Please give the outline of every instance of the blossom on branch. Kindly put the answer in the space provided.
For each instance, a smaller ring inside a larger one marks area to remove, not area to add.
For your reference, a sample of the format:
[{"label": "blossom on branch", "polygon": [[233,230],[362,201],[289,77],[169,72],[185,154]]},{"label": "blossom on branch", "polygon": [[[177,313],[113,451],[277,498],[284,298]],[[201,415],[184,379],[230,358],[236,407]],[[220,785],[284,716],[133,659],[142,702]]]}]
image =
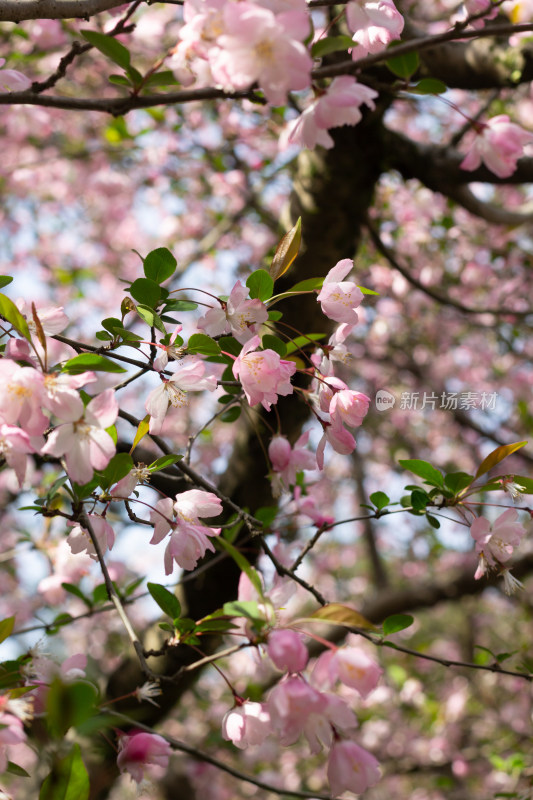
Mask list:
[{"label": "blossom on branch", "polygon": [[6,60],[4,58],[0,58],[0,92],[17,92],[24,91],[31,88],[32,82],[22,73],[16,70],[8,69],[4,69],[3,66]]},{"label": "blossom on branch", "polygon": [[293,361],[282,360],[278,353],[270,349],[255,351],[260,343],[259,336],[254,336],[243,348],[233,365],[233,374],[241,383],[249,404],[253,406],[260,402],[266,410],[270,411],[271,405],[277,403],[278,395],[286,396],[293,393],[293,387],[290,382],[290,377],[296,372],[296,365]]},{"label": "blossom on branch", "polygon": [[242,701],[225,714],[222,723],[222,734],[225,739],[232,742],[237,748],[244,749],[251,745],[261,745],[271,730],[270,715],[262,703]]},{"label": "blossom on branch", "polygon": [[392,0],[353,0],[346,5],[346,18],[348,26],[353,35],[353,40],[358,46],[352,49],[352,58],[359,59],[370,53],[374,54],[382,51],[394,40],[399,39],[404,26],[404,20],[402,16],[397,10]]},{"label": "blossom on branch", "polygon": [[335,797],[346,791],[350,791],[359,794],[363,792],[369,787],[374,785],[380,778],[379,764],[375,757],[352,741],[336,741],[331,750],[327,770],[331,793]]},{"label": "blossom on branch", "polygon": [[118,415],[118,404],[113,389],[108,389],[91,400],[85,409],[84,416],[76,421],[60,425],[49,435],[46,445],[41,449],[42,454],[59,457],[64,455],[68,476],[79,485],[87,483],[92,479],[94,469],[104,470],[115,452],[115,444],[106,429],[113,425]]},{"label": "blossom on branch", "polygon": [[170,405],[176,408],[184,407],[188,404],[187,392],[191,390],[198,391],[206,390],[215,392],[217,385],[216,377],[212,375],[205,375],[205,365],[202,360],[194,356],[187,356],[176,364],[175,372],[170,379],[163,379],[162,383],[148,395],[145,405],[146,410],[151,417],[149,427],[150,434],[160,434],[166,414]]},{"label": "blossom on branch", "polygon": [[262,301],[258,299],[252,299],[248,297],[249,289],[237,281],[230,294],[227,302],[220,306],[209,309],[205,315],[199,319],[197,325],[200,330],[204,330],[211,337],[229,333],[243,345],[258,332],[260,325],[268,320],[268,310]]},{"label": "blossom on branch", "polygon": [[214,79],[226,89],[247,89],[257,81],[271,105],[281,105],[286,102],[287,92],[301,90],[310,87],[312,60],[306,47],[302,42],[309,33],[309,18],[307,13],[293,10],[276,15],[268,9],[244,1],[239,3],[227,2],[223,10],[224,32],[217,40],[218,48],[210,51],[210,62]]},{"label": "blossom on branch", "polygon": [[329,318],[341,323],[355,324],[358,320],[358,316],[355,310],[362,302],[364,295],[355,283],[343,280],[353,268],[353,259],[343,259],[332,268],[325,277],[322,288],[317,298],[321,305],[323,313]]},{"label": "blossom on branch", "polygon": [[474,123],[477,134],[470,150],[459,166],[464,170],[473,171],[480,167],[482,162],[492,172],[500,178],[506,178],[513,174],[517,167],[517,162],[523,155],[524,146],[533,143],[533,134],[510,121],[508,116],[504,114],[493,117],[484,123]]},{"label": "blossom on branch", "polygon": [[121,773],[128,772],[138,784],[144,779],[146,772],[150,773],[156,768],[163,770],[167,768],[172,749],[169,743],[161,736],[144,732],[132,732],[134,733],[121,735],[118,741],[118,748],[117,765]]},{"label": "blossom on branch", "polygon": [[208,549],[213,553],[215,549],[209,537],[219,536],[220,529],[214,529],[204,525],[199,518],[218,516],[222,510],[221,500],[213,493],[194,489],[179,494],[175,502],[168,498],[159,499],[149,518],[155,528],[150,544],[159,544],[171,530],[171,535],[165,553],[164,561],[166,574],[172,574],[174,561],[185,570],[194,569],[199,559],[203,557]]}]

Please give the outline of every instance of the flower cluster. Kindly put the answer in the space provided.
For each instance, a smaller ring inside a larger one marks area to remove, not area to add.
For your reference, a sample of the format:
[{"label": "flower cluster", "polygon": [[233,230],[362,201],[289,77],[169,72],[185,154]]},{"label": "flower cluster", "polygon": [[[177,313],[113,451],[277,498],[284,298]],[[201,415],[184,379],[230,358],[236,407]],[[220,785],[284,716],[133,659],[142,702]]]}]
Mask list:
[{"label": "flower cluster", "polygon": [[497,570],[504,577],[504,588],[507,594],[513,593],[521,584],[511,575],[509,570],[505,565],[512,556],[514,548],[519,546],[522,539],[526,532],[522,525],[517,521],[518,517],[517,509],[506,509],[493,523],[481,516],[477,517],[472,524],[470,530],[471,535],[475,542],[475,549],[480,558],[475,575],[476,580],[480,578],[488,571]]},{"label": "flower cluster", "polygon": [[275,629],[268,636],[267,653],[276,669],[286,674],[271,692],[265,703],[249,702],[237,696],[235,707],[226,713],[222,723],[223,736],[241,749],[260,744],[271,734],[284,746],[296,743],[301,736],[305,737],[313,754],[319,753],[324,747],[329,748],[328,777],[332,793],[336,796],[346,790],[361,793],[380,779],[379,763],[372,755],[354,742],[352,738],[357,728],[357,718],[346,702],[336,695],[321,691],[318,687],[326,672],[331,685],[336,678],[365,697],[376,687],[382,671],[370,658],[356,648],[345,648],[328,652],[319,658],[309,681],[302,674],[308,663],[308,652],[300,634],[290,629]]}]

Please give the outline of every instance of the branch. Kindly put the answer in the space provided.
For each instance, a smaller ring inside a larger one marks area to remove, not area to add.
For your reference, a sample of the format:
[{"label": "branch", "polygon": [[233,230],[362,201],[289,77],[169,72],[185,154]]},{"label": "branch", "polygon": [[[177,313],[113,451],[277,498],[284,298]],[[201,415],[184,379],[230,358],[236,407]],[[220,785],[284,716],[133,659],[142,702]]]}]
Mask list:
[{"label": "branch", "polygon": [[484,202],[475,196],[468,186],[459,186],[457,187],[448,187],[446,191],[446,196],[453,200],[472,214],[481,218],[493,224],[511,226],[519,226],[533,221],[533,203],[525,204],[520,211],[515,211],[500,207],[490,203]]},{"label": "branch", "polygon": [[68,19],[81,18],[87,20],[93,15],[124,5],[120,0],[0,0],[0,22],[18,22],[33,19]]},{"label": "branch", "polygon": [[34,105],[46,107],[80,111],[89,110],[105,113],[115,116],[120,116],[132,110],[145,108],[204,100],[223,99],[247,99],[255,103],[265,105],[267,101],[252,89],[230,92],[208,87],[205,88],[179,91],[166,94],[99,99],[66,97],[43,95],[32,91],[5,93],[0,93],[0,105]]},{"label": "branch", "polygon": [[[232,767],[223,763],[223,762],[164,733],[158,733],[175,749],[185,753],[196,759],[210,764],[240,780],[252,784],[257,787],[279,795],[303,798],[310,798],[318,800],[331,800],[331,794],[322,794],[314,792],[298,791],[293,791],[286,788],[281,789],[277,787],[240,772]],[[142,724],[132,718],[120,713],[113,712],[113,718],[123,719],[129,726],[151,733],[154,732],[152,728]]]}]

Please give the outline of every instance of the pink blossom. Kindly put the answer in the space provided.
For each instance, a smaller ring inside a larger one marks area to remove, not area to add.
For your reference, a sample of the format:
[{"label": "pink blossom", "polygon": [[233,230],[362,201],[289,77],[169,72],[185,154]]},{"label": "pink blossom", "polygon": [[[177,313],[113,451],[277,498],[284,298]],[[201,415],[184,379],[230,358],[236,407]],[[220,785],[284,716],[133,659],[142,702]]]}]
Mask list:
[{"label": "pink blossom", "polygon": [[233,742],[236,747],[243,749],[249,746],[262,744],[271,729],[270,717],[264,705],[259,703],[246,701],[227,712],[222,720],[222,734],[225,739]]},{"label": "pink blossom", "polygon": [[133,468],[126,476],[119,481],[117,483],[110,493],[111,497],[115,497],[121,499],[129,497],[139,483],[145,483],[149,481],[152,474],[149,468],[145,467],[142,463]]},{"label": "pink blossom", "polygon": [[349,791],[359,794],[363,792],[369,787],[377,783],[380,778],[379,763],[372,754],[360,747],[352,741],[336,741],[331,749],[327,769],[329,782],[332,795],[336,797],[345,791]]},{"label": "pink blossom", "polygon": [[267,704],[273,727],[277,731],[282,745],[287,746],[295,743],[303,732],[308,739],[315,740],[317,719],[324,713],[328,705],[326,696],[311,687],[301,678],[294,676],[278,684],[270,694]]},{"label": "pink blossom", "polygon": [[351,390],[347,388],[334,393],[330,404],[329,411],[332,420],[339,418],[345,424],[351,427],[357,427],[361,425],[370,405],[370,398],[363,393]]},{"label": "pink blossom", "polygon": [[316,453],[318,467],[322,470],[324,465],[324,453],[326,442],[329,442],[335,451],[343,455],[348,455],[355,449],[356,445],[355,439],[349,431],[345,428],[340,420],[337,418],[329,422],[322,422],[323,428],[323,435],[318,445]]},{"label": "pink blossom", "polygon": [[404,26],[404,20],[402,16],[397,10],[392,0],[352,0],[346,7],[346,18],[349,28],[353,33],[353,41],[359,45],[352,50],[353,59],[358,59],[370,53],[377,53],[383,50],[394,40],[399,38]]},{"label": "pink blossom", "polygon": [[332,128],[348,125],[356,125],[361,121],[362,117],[360,106],[364,104],[373,109],[375,105],[373,101],[378,95],[376,91],[360,83],[352,76],[345,75],[335,78],[325,92],[316,98],[297,119],[290,123],[288,128],[281,138],[280,143],[281,148],[290,144],[298,144],[312,150],[318,143],[328,149],[333,147],[334,141],[326,131]]},{"label": "pink blossom", "polygon": [[[77,523],[73,528],[67,539],[69,545],[72,553],[75,554],[86,552],[93,560],[97,560],[97,555],[95,547],[90,535],[89,530]],[[106,519],[99,515],[89,514],[88,518],[99,547],[102,554],[113,548],[115,537],[113,529]]]},{"label": "pink blossom", "polygon": [[163,737],[153,734],[142,732],[135,732],[119,736],[118,748],[117,765],[121,773],[128,772],[138,784],[144,779],[146,772],[150,773],[156,766],[162,770],[167,768],[172,749],[170,745]]},{"label": "pink blossom", "polygon": [[501,178],[509,177],[516,169],[518,159],[523,156],[523,149],[525,145],[533,143],[533,134],[510,122],[508,115],[498,115],[490,119],[485,123],[476,123],[477,134],[472,146],[460,165],[462,169],[469,171],[476,170],[483,162],[489,170]]},{"label": "pink blossom", "polygon": [[105,429],[114,424],[118,414],[118,405],[113,389],[108,389],[91,400],[85,409],[84,417],[76,422],[62,424],[52,432],[41,452],[47,455],[64,456],[69,477],[77,483],[82,484],[89,482],[92,478],[94,469],[101,470],[106,467],[115,452],[115,444]]},{"label": "pink blossom", "polygon": [[217,38],[218,50],[210,52],[210,61],[214,78],[225,88],[245,89],[257,81],[269,102],[274,105],[281,105],[285,103],[288,91],[306,89],[310,84],[310,75],[312,60],[307,49],[301,42],[309,33],[308,13],[294,10],[276,15],[268,9],[244,1],[237,3],[225,3],[223,14],[225,33]]},{"label": "pink blossom", "polygon": [[329,318],[341,323],[355,324],[358,320],[358,316],[355,310],[363,300],[363,294],[355,283],[343,280],[353,268],[353,261],[349,259],[342,259],[328,272],[317,300],[321,303],[323,313]]},{"label": "pink blossom", "polygon": [[4,69],[5,59],[0,57],[0,92],[17,92],[24,91],[31,88],[32,82],[22,73],[16,70],[8,69]]},{"label": "pink blossom", "polygon": [[347,686],[356,689],[364,699],[376,688],[383,670],[360,648],[352,647],[347,647],[334,650],[327,650],[318,658],[313,671],[313,679],[318,685],[332,686],[337,679]]},{"label": "pink blossom", "polygon": [[26,733],[25,735],[22,721],[16,716],[4,710],[7,706],[9,699],[5,694],[0,697],[0,773],[5,772],[9,758],[8,747],[18,745],[26,741]]},{"label": "pink blossom", "polygon": [[294,505],[299,513],[310,518],[317,527],[330,526],[334,521],[334,517],[323,513],[317,506],[317,502],[316,497],[312,494],[302,494],[302,490],[300,486],[294,486]]},{"label": "pink blossom", "polygon": [[260,325],[268,320],[268,311],[265,305],[258,299],[246,299],[250,290],[237,281],[231,292],[227,302],[223,306],[211,308],[197,323],[199,329],[203,330],[211,337],[231,333],[242,345],[258,332]]},{"label": "pink blossom", "polygon": [[240,380],[250,406],[253,406],[260,402],[266,410],[270,412],[271,404],[277,403],[278,395],[287,395],[292,394],[293,388],[290,382],[290,378],[296,370],[294,362],[282,360],[279,354],[269,349],[261,351],[255,351],[260,343],[259,336],[254,336],[243,348],[233,365],[233,375]]},{"label": "pink blossom", "polygon": [[470,530],[471,535],[476,543],[475,548],[480,557],[480,565],[475,577],[479,578],[483,573],[485,564],[495,567],[509,560],[515,547],[519,546],[522,538],[525,534],[525,530],[521,524],[517,522],[518,514],[517,509],[506,509],[492,524],[483,517],[476,518],[472,524]]},{"label": "pink blossom", "polygon": [[271,632],[268,638],[267,653],[274,664],[279,670],[293,673],[297,673],[304,670],[308,661],[308,651],[304,644],[300,635],[295,631],[287,629],[278,629]]},{"label": "pink blossom", "polygon": [[205,376],[205,365],[202,360],[194,356],[187,356],[178,362],[174,373],[170,379],[164,381],[148,395],[145,405],[146,410],[151,416],[149,430],[150,434],[160,434],[164,419],[170,404],[177,409],[186,406],[188,401],[186,392],[191,390],[198,391],[206,390],[213,391],[217,388],[217,381],[214,375]]},{"label": "pink blossom", "polygon": [[167,345],[158,344],[157,346],[160,352],[154,360],[154,369],[159,372],[165,369],[168,363],[169,359],[177,360],[182,358],[184,354],[179,347],[174,346],[174,343],[178,335],[182,329],[182,325],[178,324],[170,337],[169,344]]},{"label": "pink blossom", "polygon": [[299,437],[293,448],[284,436],[275,436],[271,441],[268,448],[268,454],[273,468],[272,485],[274,495],[278,496],[283,488],[287,488],[296,483],[297,473],[302,470],[309,470],[316,469],[316,456],[306,448],[309,437],[309,431]]},{"label": "pink blossom", "polygon": [[[217,516],[222,512],[221,500],[212,493],[199,490],[189,490],[178,495],[174,504],[169,497],[159,500],[151,514],[151,522],[156,526],[150,544],[157,544],[171,531],[170,539],[165,552],[165,570],[167,575],[172,573],[174,560],[181,568],[188,570],[194,569],[199,559],[203,557],[208,549],[213,553],[215,549],[209,537],[219,536],[220,530],[208,527],[200,521],[200,517],[210,517]],[[176,513],[176,520],[172,517]]]},{"label": "pink blossom", "polygon": [[[36,313],[44,333],[51,336],[60,333],[67,327],[69,320],[62,307],[48,306],[36,307]],[[26,319],[30,333],[35,334],[37,329],[33,317],[33,313],[30,306],[27,310],[27,304],[24,299],[20,299],[15,303]]]},{"label": "pink blossom", "polygon": [[32,367],[21,367],[10,359],[4,358],[0,360],[0,382],[2,386],[2,391],[0,401],[0,416],[7,425],[17,422],[30,436],[43,434],[49,424],[48,418],[42,413],[43,379],[42,374]]},{"label": "pink blossom", "polygon": [[78,375],[74,375],[50,373],[44,375],[43,396],[42,400],[44,407],[53,413],[61,422],[73,422],[83,417],[84,409],[83,402],[77,390],[88,384],[98,381],[94,372],[85,372]]},{"label": "pink blossom", "polygon": [[26,473],[27,459],[27,454],[32,453],[36,451],[27,433],[18,427],[5,424],[0,421],[0,458],[4,459],[8,466],[14,470],[20,487],[22,487]]}]

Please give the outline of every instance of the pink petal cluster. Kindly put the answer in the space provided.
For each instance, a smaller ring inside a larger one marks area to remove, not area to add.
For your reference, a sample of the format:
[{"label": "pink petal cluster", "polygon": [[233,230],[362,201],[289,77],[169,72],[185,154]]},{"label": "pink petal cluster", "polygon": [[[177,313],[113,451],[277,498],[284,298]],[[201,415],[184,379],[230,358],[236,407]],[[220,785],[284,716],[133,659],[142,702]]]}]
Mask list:
[{"label": "pink petal cluster", "polygon": [[480,563],[475,575],[476,579],[485,573],[485,566],[495,567],[508,561],[513,553],[513,548],[518,547],[526,531],[518,521],[518,511],[514,509],[507,509],[491,524],[485,517],[477,517],[472,524],[470,530],[471,535],[475,541],[475,552],[480,555]]},{"label": "pink petal cluster", "polygon": [[108,389],[90,401],[84,411],[84,416],[77,421],[63,424],[56,428],[49,436],[46,444],[42,449],[41,453],[58,457],[64,456],[69,477],[80,485],[91,481],[94,469],[99,470],[105,469],[115,452],[115,443],[105,429],[113,425],[118,415],[118,404],[113,389]]},{"label": "pink petal cluster", "polygon": [[345,685],[355,689],[365,699],[376,687],[383,671],[361,648],[351,647],[325,651],[318,659],[313,670],[313,681],[321,686],[332,686],[338,680]]},{"label": "pink petal cluster", "polygon": [[178,335],[182,329],[182,325],[178,324],[170,337],[169,343],[168,345],[156,344],[160,352],[154,360],[154,369],[157,371],[161,371],[165,369],[168,363],[169,359],[174,359],[176,360],[181,358],[183,354],[178,347],[174,346],[174,344]]},{"label": "pink petal cluster", "polygon": [[278,629],[271,632],[268,638],[267,651],[268,655],[274,664],[279,670],[294,673],[298,673],[304,670],[307,664],[309,658],[307,649],[304,644],[301,636],[295,631],[288,629]]},{"label": "pink petal cluster", "polygon": [[228,2],[223,9],[224,33],[216,39],[218,47],[210,52],[210,63],[214,79],[226,89],[245,89],[258,82],[268,101],[275,106],[285,104],[288,90],[301,90],[310,86],[310,75],[312,60],[306,47],[302,42],[310,32],[308,13],[293,10],[278,14],[244,0],[238,3]]},{"label": "pink petal cluster", "polygon": [[362,393],[350,390],[346,384],[338,378],[321,376],[316,382],[318,389],[316,395],[319,410],[327,418],[322,421],[323,429],[323,435],[317,448],[317,464],[322,470],[324,461],[324,451],[326,442],[330,443],[336,452],[347,455],[355,449],[355,440],[352,435],[344,426],[356,427],[360,426],[369,408],[370,398]]},{"label": "pink petal cluster", "polygon": [[353,268],[353,259],[342,259],[326,275],[322,288],[318,296],[318,300],[321,304],[323,313],[329,318],[341,323],[356,324],[358,320],[356,309],[362,301],[364,296],[362,292],[355,283],[343,280]]},{"label": "pink petal cluster", "polygon": [[242,702],[226,713],[222,722],[222,734],[225,739],[232,742],[237,748],[244,749],[249,746],[261,745],[271,730],[270,716],[264,705],[256,702]]},{"label": "pink petal cluster", "polygon": [[117,765],[121,773],[128,772],[138,784],[144,779],[146,773],[152,773],[156,767],[162,771],[167,768],[172,749],[169,743],[161,736],[144,732],[134,732],[130,734],[120,735],[118,742],[118,748]]},{"label": "pink petal cluster", "polygon": [[394,40],[399,39],[404,26],[404,20],[402,16],[397,10],[392,0],[352,0],[346,7],[346,18],[348,26],[353,35],[353,40],[358,46],[353,48],[352,55],[353,59],[359,59],[370,53],[374,54],[382,51]]},{"label": "pink petal cluster", "polygon": [[312,150],[317,144],[329,149],[334,146],[334,142],[328,132],[329,129],[346,125],[356,125],[362,120],[362,113],[360,107],[364,104],[373,109],[375,108],[374,99],[378,96],[378,92],[360,83],[352,76],[345,75],[335,78],[325,92],[317,97],[296,120],[292,121],[280,139],[280,147],[284,148],[290,144],[297,144]]},{"label": "pink petal cluster", "polygon": [[485,123],[476,123],[477,135],[469,151],[459,166],[463,169],[469,171],[476,170],[482,163],[492,172],[501,178],[506,178],[513,174],[517,167],[517,160],[523,156],[524,146],[533,143],[533,134],[510,121],[506,114],[493,117]]},{"label": "pink petal cluster", "polygon": [[303,470],[311,470],[316,469],[316,456],[306,448],[309,437],[309,431],[300,436],[292,448],[285,436],[274,436],[268,447],[268,454],[273,468],[272,483],[273,496],[279,496],[283,488],[287,489],[296,483],[297,473]]},{"label": "pink petal cluster", "polygon": [[174,373],[170,379],[163,379],[162,383],[148,395],[145,405],[146,410],[150,417],[149,433],[154,434],[160,434],[166,414],[170,405],[176,408],[181,408],[188,404],[187,391],[200,391],[204,390],[213,391],[218,387],[216,377],[212,375],[205,375],[206,368],[204,362],[196,356],[187,356],[179,361],[176,365]]},{"label": "pink petal cluster", "polygon": [[327,771],[332,796],[336,797],[345,791],[349,791],[359,794],[379,781],[380,777],[379,764],[373,755],[350,740],[336,741],[331,749]]},{"label": "pink petal cluster", "polygon": [[278,395],[286,396],[293,393],[293,387],[290,382],[290,377],[296,372],[296,366],[294,362],[282,360],[278,353],[270,349],[260,351],[256,350],[260,343],[259,336],[254,336],[243,348],[233,365],[233,375],[240,380],[250,406],[261,403],[266,410],[270,411],[271,405],[277,403]]},{"label": "pink petal cluster", "polygon": [[43,375],[37,370],[32,367],[20,367],[16,362],[3,357],[0,361],[0,382],[2,386],[2,391],[0,399],[0,416],[4,422],[10,425],[18,422],[27,434],[31,436],[43,434],[49,424],[48,418],[42,413]]},{"label": "pink petal cluster", "polygon": [[164,498],[158,501],[150,516],[150,520],[154,526],[154,533],[150,543],[157,544],[171,531],[170,539],[165,552],[165,570],[167,575],[172,574],[174,561],[182,568],[188,570],[194,569],[199,559],[203,557],[208,549],[213,553],[215,549],[209,537],[218,536],[221,531],[206,526],[200,522],[200,517],[209,517],[218,516],[222,510],[221,500],[212,493],[199,490],[189,490],[178,495],[174,503],[171,498]]},{"label": "pink petal cluster", "polygon": [[[27,463],[27,454],[36,452],[36,448],[32,444],[29,435],[19,427],[14,426],[2,423],[0,417],[0,458],[4,459],[8,466],[13,469],[17,478],[20,487],[22,487],[26,473]],[[38,437],[30,437],[35,440]]]},{"label": "pink petal cluster", "polygon": [[4,69],[5,59],[0,57],[0,92],[17,92],[24,91],[31,88],[32,82],[22,73],[16,70],[8,69]]},{"label": "pink petal cluster", "polygon": [[[93,560],[97,560],[97,553],[93,542],[90,535],[89,530],[78,524],[74,526],[67,539],[69,545],[72,553],[75,554],[86,552]],[[102,554],[112,549],[115,539],[115,535],[113,529],[106,519],[99,515],[89,514],[88,518],[95,537],[97,541]]]},{"label": "pink petal cluster", "polygon": [[205,331],[210,337],[231,333],[242,345],[258,332],[260,325],[268,320],[268,310],[261,300],[248,298],[249,289],[237,281],[230,294],[228,300],[219,307],[211,308],[197,323],[198,328]]}]

